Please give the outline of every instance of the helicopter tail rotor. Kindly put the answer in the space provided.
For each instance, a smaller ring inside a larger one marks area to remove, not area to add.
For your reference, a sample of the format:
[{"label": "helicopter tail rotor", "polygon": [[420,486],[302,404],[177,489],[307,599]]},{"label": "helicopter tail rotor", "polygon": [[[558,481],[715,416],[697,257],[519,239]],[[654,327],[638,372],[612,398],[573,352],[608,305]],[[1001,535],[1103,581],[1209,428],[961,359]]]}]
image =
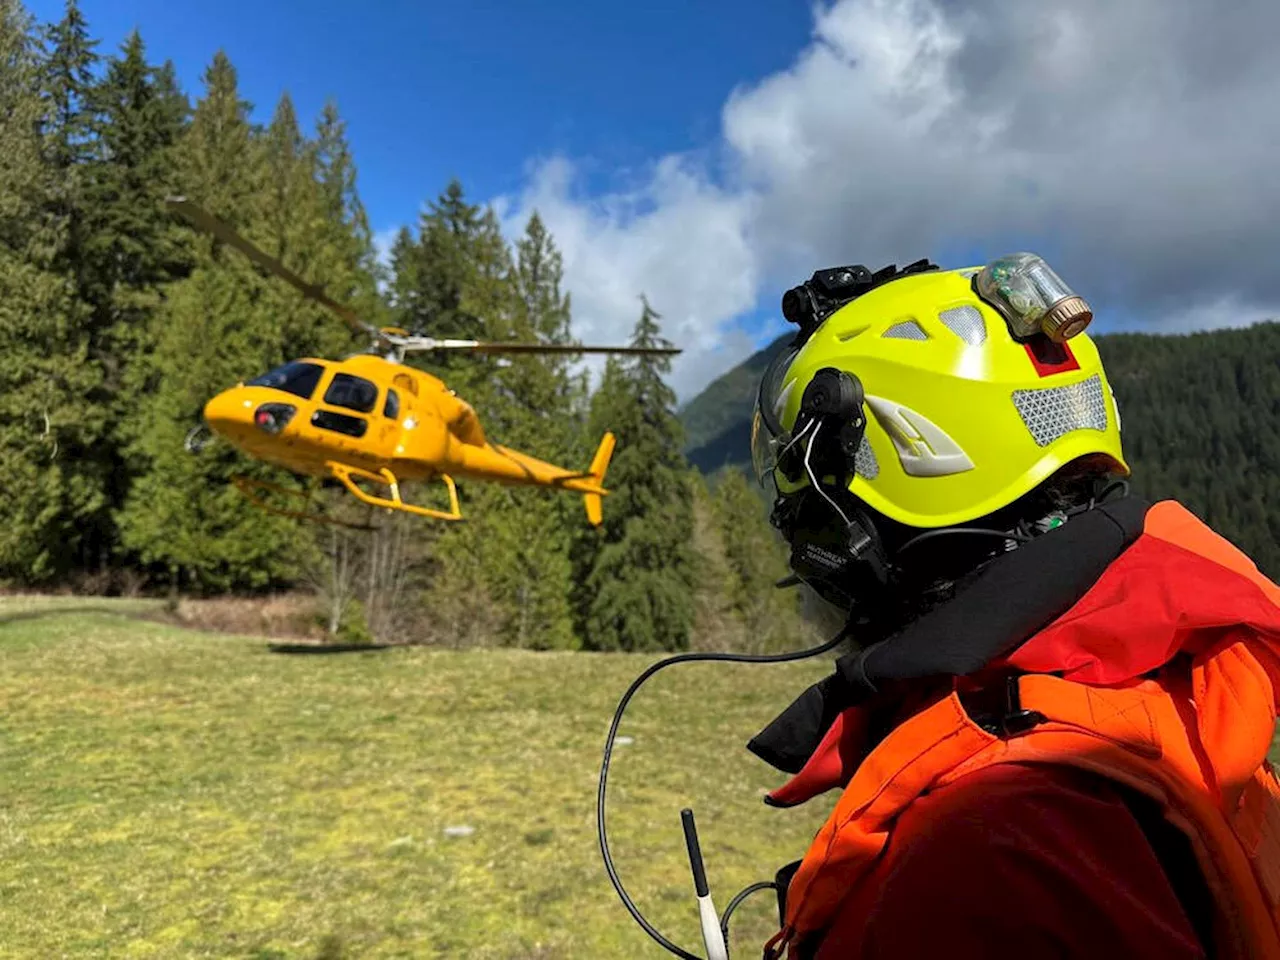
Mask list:
[{"label": "helicopter tail rotor", "polygon": [[[606,431],[590,465],[588,474],[598,488],[603,486],[604,477],[609,465],[616,443],[616,437],[611,433]],[[603,517],[602,494],[589,492],[584,494],[584,501],[588,519],[593,526],[600,526]]]}]

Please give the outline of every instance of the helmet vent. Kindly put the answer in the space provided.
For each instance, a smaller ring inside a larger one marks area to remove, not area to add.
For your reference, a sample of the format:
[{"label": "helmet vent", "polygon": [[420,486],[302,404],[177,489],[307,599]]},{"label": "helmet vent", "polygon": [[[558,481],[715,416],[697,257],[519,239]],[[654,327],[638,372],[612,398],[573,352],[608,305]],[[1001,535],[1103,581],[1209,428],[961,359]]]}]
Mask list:
[{"label": "helmet vent", "polygon": [[909,319],[894,324],[882,333],[883,338],[912,340],[917,341],[925,341],[929,339],[928,335],[916,320]]},{"label": "helmet vent", "polygon": [[1106,430],[1108,421],[1105,401],[1100,376],[1095,375],[1087,380],[1059,387],[1013,391],[1012,399],[1026,426],[1039,446],[1047,446],[1068,433],[1081,429]]},{"label": "helmet vent", "polygon": [[864,323],[841,332],[837,335],[839,340],[846,342],[855,338],[863,333],[868,329],[869,325]]},{"label": "helmet vent", "polygon": [[873,480],[878,476],[879,470],[878,461],[867,439],[864,434],[855,456],[855,471],[857,475],[867,480]]},{"label": "helmet vent", "polygon": [[939,320],[970,346],[978,346],[985,342],[987,336],[985,324],[979,310],[970,304],[944,310],[939,313]]}]

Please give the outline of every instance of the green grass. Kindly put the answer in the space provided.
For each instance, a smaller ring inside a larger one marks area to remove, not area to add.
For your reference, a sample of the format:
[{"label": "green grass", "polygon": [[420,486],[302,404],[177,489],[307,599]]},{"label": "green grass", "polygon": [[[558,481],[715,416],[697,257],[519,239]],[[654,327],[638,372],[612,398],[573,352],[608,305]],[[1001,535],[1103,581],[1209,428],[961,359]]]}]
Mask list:
[{"label": "green grass", "polygon": [[[651,657],[416,649],[325,656],[271,654],[262,639],[201,634],[133,618],[146,603],[67,600],[0,600],[0,957],[158,957],[333,958],[346,957],[608,958],[665,956],[631,922],[606,880],[594,839],[594,800],[599,754],[616,699]],[[694,806],[717,903],[802,854],[830,803],[781,812],[763,807],[760,795],[783,778],[745,752],[744,741],[830,666],[821,662],[782,666],[683,665],[656,677],[638,697],[622,731],[636,741],[615,751],[609,821],[619,870],[644,911],[676,942],[702,952],[678,818],[682,806]],[[753,956],[775,926],[774,906],[763,894],[741,909],[733,927],[740,955]],[[444,828],[473,825],[471,836],[450,838]]]}]

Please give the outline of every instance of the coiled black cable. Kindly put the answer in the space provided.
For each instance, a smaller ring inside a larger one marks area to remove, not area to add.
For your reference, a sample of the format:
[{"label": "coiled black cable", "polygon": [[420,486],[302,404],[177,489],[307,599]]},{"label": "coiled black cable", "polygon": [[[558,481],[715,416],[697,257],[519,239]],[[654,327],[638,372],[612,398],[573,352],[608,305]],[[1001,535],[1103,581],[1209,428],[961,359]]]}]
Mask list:
[{"label": "coiled black cable", "polygon": [[[817,646],[794,652],[775,654],[689,653],[674,655],[651,665],[634,680],[619,702],[609,728],[601,766],[597,798],[597,822],[598,840],[607,873],[614,888],[631,916],[652,939],[665,949],[683,960],[703,960],[699,956],[680,947],[661,934],[642,914],[623,886],[608,848],[605,805],[608,772],[615,738],[627,705],[643,683],[659,671],[674,664],[693,662],[771,663],[791,662],[818,656],[833,650],[848,638],[852,628],[847,624],[834,637]],[[751,892],[761,887],[754,885],[730,901],[732,909]],[[728,911],[721,926],[727,926]]]},{"label": "coiled black cable", "polygon": [[762,890],[778,890],[778,884],[773,881],[763,881],[752,884],[745,888],[729,901],[720,919],[721,932],[727,948],[729,943],[729,934],[730,918],[739,905],[751,895]]}]

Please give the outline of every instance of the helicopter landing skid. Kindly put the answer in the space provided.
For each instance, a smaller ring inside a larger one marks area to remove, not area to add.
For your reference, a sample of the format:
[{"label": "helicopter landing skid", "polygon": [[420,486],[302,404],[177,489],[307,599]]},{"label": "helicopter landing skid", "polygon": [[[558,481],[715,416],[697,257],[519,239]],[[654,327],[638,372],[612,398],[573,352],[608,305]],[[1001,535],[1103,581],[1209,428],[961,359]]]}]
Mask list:
[{"label": "helicopter landing skid", "polygon": [[[347,490],[364,503],[374,506],[447,521],[463,520],[453,478],[446,474],[440,475],[448,491],[451,509],[447,512],[404,502],[400,495],[398,478],[388,469],[383,467],[377,474],[331,461],[325,464],[332,474]],[[373,496],[356,484],[355,477],[385,486],[390,490],[391,498]]]},{"label": "helicopter landing skid", "polygon": [[236,475],[231,477],[231,481],[238,491],[255,506],[267,512],[296,519],[326,524],[361,531],[369,531],[375,529],[367,524],[358,524],[340,520],[315,511],[290,510],[273,505],[260,498],[258,491],[265,491],[289,496],[309,501],[310,496],[302,491],[291,489],[266,481]]}]

